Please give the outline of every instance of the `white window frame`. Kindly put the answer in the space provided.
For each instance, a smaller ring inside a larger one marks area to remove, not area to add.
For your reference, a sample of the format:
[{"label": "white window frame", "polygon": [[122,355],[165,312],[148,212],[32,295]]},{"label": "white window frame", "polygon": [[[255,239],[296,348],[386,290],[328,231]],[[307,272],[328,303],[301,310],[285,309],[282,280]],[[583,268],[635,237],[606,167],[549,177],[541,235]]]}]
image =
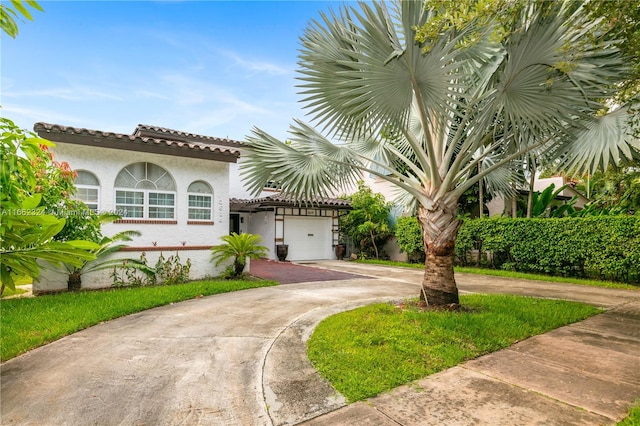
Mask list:
[{"label": "white window frame", "polygon": [[[122,219],[138,219],[159,220],[176,221],[176,191],[169,191],[129,188],[114,188],[116,210],[122,213]],[[127,204],[117,203],[118,192],[126,192],[143,193],[143,204]],[[150,194],[168,194],[173,195],[173,205],[150,205]],[[149,210],[154,207],[171,209],[173,213],[171,218],[166,217],[164,218],[150,217]],[[135,216],[129,216],[125,214],[128,207],[142,207],[143,211],[143,217]]]},{"label": "white window frame", "polygon": [[[213,221],[214,213],[214,202],[212,193],[199,193],[189,192],[187,196],[188,208],[188,221]],[[208,198],[210,202],[210,207],[206,207],[194,206],[191,205],[191,196],[204,197]],[[202,218],[191,218],[191,213],[196,211],[200,212],[205,211],[209,213],[209,218],[206,219]]]},{"label": "white window frame", "polygon": [[[100,211],[100,184],[97,185],[75,184],[76,189],[91,189],[96,191],[96,203],[90,202],[80,197],[79,198],[77,192],[71,197],[75,200],[81,201],[87,205],[87,207],[97,213]],[[86,173],[92,175],[99,182],[98,178],[95,174],[89,171],[85,170],[78,170],[78,173],[83,172],[81,173]],[[95,205],[95,209],[91,208],[91,205]]]},{"label": "white window frame", "polygon": [[[214,194],[213,187],[207,182],[203,180],[197,180],[188,185],[187,200],[187,220],[190,222],[213,222],[214,214]],[[210,207],[192,206],[191,201],[191,196],[201,197],[205,197],[209,199]],[[196,182],[202,184],[206,186],[210,192],[199,192],[189,191]],[[206,219],[202,218],[192,218],[191,216],[192,212],[204,212],[208,212],[209,216],[210,217]]]},{"label": "white window frame", "polygon": [[[116,208],[125,220],[128,219],[163,221],[173,222],[177,220],[177,191],[157,189],[156,182],[166,174],[171,180],[173,189],[175,186],[175,181],[168,171],[163,167],[154,163],[142,162],[145,166],[145,175],[144,179],[134,176],[128,168],[137,162],[122,168],[116,177],[116,182],[121,173],[125,172],[138,182],[132,187],[114,187],[114,204]],[[117,202],[118,194],[124,192],[128,192],[142,194],[142,204],[123,204]],[[151,194],[168,194],[173,196],[173,205],[156,204],[152,205],[150,203]],[[165,173],[154,181],[147,179],[147,170],[149,165],[162,169]],[[171,211],[171,217],[150,217],[150,210],[154,208],[166,209]],[[130,216],[126,214],[128,207],[133,208],[133,207],[142,208],[142,216]],[[138,188],[141,182],[149,182],[156,188]]]}]

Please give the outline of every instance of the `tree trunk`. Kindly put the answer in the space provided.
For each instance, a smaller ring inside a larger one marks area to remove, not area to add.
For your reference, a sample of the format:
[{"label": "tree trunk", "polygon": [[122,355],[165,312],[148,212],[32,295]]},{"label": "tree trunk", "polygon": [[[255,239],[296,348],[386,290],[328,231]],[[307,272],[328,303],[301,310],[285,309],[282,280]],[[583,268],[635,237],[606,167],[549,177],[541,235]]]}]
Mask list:
[{"label": "tree trunk", "polygon": [[245,268],[245,264],[243,263],[242,263],[236,259],[236,260],[234,263],[234,276],[239,277],[243,273]]},{"label": "tree trunk", "polygon": [[535,183],[536,166],[534,162],[530,171],[531,173],[529,184],[529,191],[527,201],[527,213],[526,217],[531,218],[532,213],[533,195]]},{"label": "tree trunk", "polygon": [[81,274],[78,272],[74,272],[69,274],[68,279],[68,291],[79,291],[81,288]]},{"label": "tree trunk", "polygon": [[379,254],[377,246],[375,243],[375,239],[374,235],[372,231],[370,231],[370,235],[375,254],[376,259],[379,259]]},{"label": "tree trunk", "polygon": [[513,190],[513,194],[514,194],[511,200],[511,212],[512,218],[517,218],[517,199],[518,195],[515,183],[513,183],[512,186]]},{"label": "tree trunk", "polygon": [[[480,179],[478,183],[479,185],[478,200],[479,198],[479,218],[483,218],[484,208],[484,201],[483,203],[484,196],[483,183],[483,179]],[[478,174],[482,173],[481,172],[481,165],[482,164],[478,163]]]},{"label": "tree trunk", "polygon": [[418,212],[418,219],[421,225],[426,256],[425,271],[420,298],[429,305],[440,306],[459,303],[458,291],[454,276],[453,266],[455,241],[458,230],[462,222],[455,217],[456,206],[446,205],[441,202],[437,202],[430,211],[420,205]]}]

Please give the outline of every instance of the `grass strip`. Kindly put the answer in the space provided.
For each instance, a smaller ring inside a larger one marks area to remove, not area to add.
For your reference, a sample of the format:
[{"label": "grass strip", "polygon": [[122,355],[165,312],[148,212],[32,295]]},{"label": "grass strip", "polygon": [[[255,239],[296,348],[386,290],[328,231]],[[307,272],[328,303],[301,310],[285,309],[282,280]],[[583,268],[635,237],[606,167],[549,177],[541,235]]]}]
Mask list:
[{"label": "grass strip", "polygon": [[640,400],[639,398],[629,410],[628,416],[624,418],[624,419],[617,423],[617,426],[640,426]]},{"label": "grass strip", "polygon": [[465,361],[509,346],[516,342],[586,318],[603,311],[592,306],[574,302],[505,295],[466,295],[461,297],[461,302],[467,310],[459,312],[435,311],[420,311],[415,308],[401,309],[390,303],[371,305],[332,316],[321,322],[308,342],[308,356],[315,368],[341,393],[351,402],[361,400],[398,386],[454,366]]},{"label": "grass strip", "polygon": [[[496,276],[509,278],[524,279],[539,281],[553,282],[583,285],[600,287],[617,289],[640,290],[639,286],[625,283],[568,277],[562,277],[529,273],[495,269],[454,266],[455,272],[462,273]],[[419,269],[423,269],[425,265],[419,264],[395,261],[367,259],[365,260],[355,260],[359,263],[375,264],[399,267],[406,267]]]},{"label": "grass strip", "polygon": [[5,361],[30,350],[56,340],[62,337],[108,320],[156,307],[199,297],[252,288],[277,285],[277,282],[260,280],[248,281],[224,280],[220,281],[196,281],[178,285],[111,289],[104,291],[85,291],[74,293],[65,293],[28,298],[3,299],[0,303],[0,360]]},{"label": "grass strip", "polygon": [[14,291],[9,288],[5,288],[2,294],[1,298],[6,298],[26,293],[26,290],[19,288],[16,287]]}]

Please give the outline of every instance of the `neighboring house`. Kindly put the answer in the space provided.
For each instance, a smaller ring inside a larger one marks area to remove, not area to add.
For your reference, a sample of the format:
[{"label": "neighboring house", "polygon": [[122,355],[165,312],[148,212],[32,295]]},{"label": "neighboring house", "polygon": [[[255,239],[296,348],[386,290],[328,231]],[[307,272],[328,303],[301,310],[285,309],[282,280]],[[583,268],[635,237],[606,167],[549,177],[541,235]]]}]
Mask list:
[{"label": "neighboring house", "polygon": [[[554,198],[559,201],[568,202],[575,198],[574,208],[578,209],[582,209],[590,200],[575,189],[570,181],[561,176],[546,178],[539,178],[534,181],[534,192],[542,192],[553,184],[556,190],[565,185],[568,185]],[[502,196],[498,195],[493,198],[491,202],[486,203],[486,207],[489,211],[489,216],[497,216],[502,215],[511,216],[512,203],[511,199],[505,200]],[[529,193],[528,189],[518,191],[518,198],[526,201]]]},{"label": "neighboring house", "polygon": [[[57,161],[66,161],[78,174],[76,181],[77,197],[95,211],[119,213],[123,219],[103,226],[103,234],[109,236],[124,230],[136,230],[142,233],[142,237],[135,237],[126,250],[118,253],[117,257],[137,258],[144,253],[150,265],[154,265],[160,255],[167,257],[177,253],[184,263],[188,257],[192,263],[190,277],[194,279],[218,274],[222,271],[210,262],[210,247],[221,243],[221,237],[231,232],[248,232],[261,235],[265,246],[269,247],[269,259],[276,259],[276,245],[285,244],[289,246],[288,260],[334,259],[333,246],[338,243],[338,215],[350,208],[347,200],[325,199],[303,205],[268,188],[253,200],[242,186],[237,162],[241,156],[242,142],[183,132],[155,126],[140,125],[129,135],[36,122],[34,129],[39,136],[52,141],[57,145],[52,150]],[[36,293],[66,289],[66,276],[53,270],[45,270],[39,281],[33,284]],[[109,271],[100,271],[83,277],[83,287],[99,288],[113,284]]]}]

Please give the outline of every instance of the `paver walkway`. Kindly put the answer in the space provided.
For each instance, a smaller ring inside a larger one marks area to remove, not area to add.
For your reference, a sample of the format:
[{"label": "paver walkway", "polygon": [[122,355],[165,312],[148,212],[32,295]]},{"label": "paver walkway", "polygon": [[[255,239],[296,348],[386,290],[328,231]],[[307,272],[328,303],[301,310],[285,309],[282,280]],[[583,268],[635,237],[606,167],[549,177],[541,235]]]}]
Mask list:
[{"label": "paver walkway", "polygon": [[367,277],[357,274],[337,271],[325,268],[321,268],[288,262],[281,262],[272,260],[260,259],[250,261],[251,274],[260,278],[277,281],[282,284],[286,284],[308,282],[331,281],[354,279]]},{"label": "paver walkway", "polygon": [[613,308],[605,314],[543,335],[419,381],[417,386],[402,387],[366,402],[349,405],[319,377],[306,359],[304,343],[320,320],[334,313],[370,302],[417,295],[420,271],[352,264],[345,262],[323,262],[315,265],[348,273],[379,277],[272,287],[206,297],[146,311],[93,327],[1,364],[1,424],[65,425],[196,425],[288,425],[308,420],[314,425],[405,424],[611,424],[624,415],[629,404],[640,394],[640,296],[638,292],[509,280],[471,276],[458,277],[462,291],[533,293],[548,297],[567,297]]}]

